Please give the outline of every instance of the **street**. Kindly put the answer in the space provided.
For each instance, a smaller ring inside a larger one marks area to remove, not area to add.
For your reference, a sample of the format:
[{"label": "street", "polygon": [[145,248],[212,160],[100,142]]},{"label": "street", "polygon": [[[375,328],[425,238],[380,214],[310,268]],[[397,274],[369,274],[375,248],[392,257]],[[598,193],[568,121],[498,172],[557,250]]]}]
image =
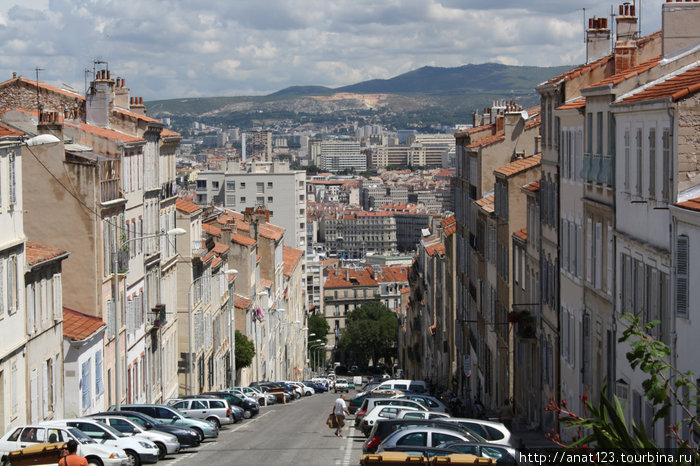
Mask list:
[{"label": "street", "polygon": [[[346,423],[343,439],[335,437],[332,429],[328,428],[325,422],[338,395],[330,392],[306,397],[287,404],[262,407],[259,415],[250,420],[245,420],[227,427],[223,427],[217,440],[204,442],[199,448],[170,457],[158,463],[163,465],[194,464],[211,466],[220,465],[353,465],[359,464],[364,436],[352,427],[352,415]],[[348,398],[352,397],[355,392],[351,391]]]}]

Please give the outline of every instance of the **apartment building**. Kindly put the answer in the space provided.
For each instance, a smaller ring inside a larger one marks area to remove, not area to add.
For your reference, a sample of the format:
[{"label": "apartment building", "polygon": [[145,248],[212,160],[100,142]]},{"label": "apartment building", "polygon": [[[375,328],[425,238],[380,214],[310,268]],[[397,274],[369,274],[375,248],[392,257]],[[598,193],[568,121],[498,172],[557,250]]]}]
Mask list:
[{"label": "apartment building", "polygon": [[320,144],[320,168],[325,171],[336,172],[351,169],[358,173],[367,169],[367,158],[365,154],[360,151],[360,143],[356,141],[330,140],[322,140]]},{"label": "apartment building", "polygon": [[327,253],[331,255],[344,254],[346,259],[361,259],[370,253],[385,254],[397,251],[397,238],[396,221],[392,213],[380,211],[365,211],[348,209],[343,212],[333,215],[327,215],[320,219],[319,240],[323,242]]}]

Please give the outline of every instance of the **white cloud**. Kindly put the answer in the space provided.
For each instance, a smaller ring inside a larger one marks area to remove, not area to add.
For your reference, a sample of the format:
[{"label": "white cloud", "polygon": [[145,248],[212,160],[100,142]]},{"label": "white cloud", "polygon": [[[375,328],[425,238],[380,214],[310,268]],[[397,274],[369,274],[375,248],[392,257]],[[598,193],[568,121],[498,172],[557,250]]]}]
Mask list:
[{"label": "white cloud", "polygon": [[[0,0],[0,43],[4,44],[0,67],[0,81],[16,72],[31,77],[36,66],[44,69],[39,78],[50,83],[79,83],[79,89],[84,88],[84,69],[91,69],[94,58],[107,60],[113,73],[125,77],[133,93],[151,99],[204,95],[233,95],[269,93],[291,85],[322,85],[336,87],[367,79],[386,78],[424,66],[457,66],[470,63],[495,62],[528,65],[567,65],[582,61],[585,54],[582,41],[583,15],[577,4],[555,0],[381,0],[235,0],[202,0],[198,2],[167,0]],[[660,28],[660,5],[643,2],[643,34]],[[609,14],[608,0],[587,0],[587,16]]]}]

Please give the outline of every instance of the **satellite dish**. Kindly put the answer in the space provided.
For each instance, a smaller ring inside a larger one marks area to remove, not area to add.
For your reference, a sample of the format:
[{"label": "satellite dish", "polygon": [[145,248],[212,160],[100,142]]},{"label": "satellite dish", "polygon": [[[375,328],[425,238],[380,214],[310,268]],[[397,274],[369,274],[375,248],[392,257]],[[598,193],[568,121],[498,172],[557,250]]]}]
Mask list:
[{"label": "satellite dish", "polygon": [[522,110],[524,111],[521,111],[522,118],[525,120],[529,119],[528,118],[528,112],[526,110]]}]

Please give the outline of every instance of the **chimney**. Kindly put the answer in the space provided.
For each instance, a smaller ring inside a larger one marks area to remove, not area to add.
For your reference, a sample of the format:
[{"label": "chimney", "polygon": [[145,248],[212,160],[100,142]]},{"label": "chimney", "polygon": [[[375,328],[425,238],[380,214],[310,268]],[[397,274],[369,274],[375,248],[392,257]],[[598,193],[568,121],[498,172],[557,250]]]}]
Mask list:
[{"label": "chimney", "polygon": [[615,44],[614,54],[615,60],[615,68],[614,72],[617,73],[624,71],[636,65],[636,60],[637,46],[636,41],[638,33],[637,28],[637,18],[635,15],[635,6],[627,2],[619,6],[619,14],[616,18],[617,26],[617,40]]},{"label": "chimney", "polygon": [[141,115],[145,115],[146,113],[145,107],[143,103],[143,98],[141,97],[134,97],[133,99],[133,103],[129,105],[129,110],[133,112]]},{"label": "chimney", "polygon": [[506,141],[511,140],[516,140],[521,134],[524,128],[524,119],[522,113],[522,108],[514,102],[509,102],[507,106],[505,115],[503,119],[504,123],[504,134]]},{"label": "chimney", "polygon": [[130,109],[130,93],[129,89],[125,87],[125,80],[122,78],[117,78],[116,82],[115,91],[115,99],[114,104],[118,107],[126,110]]},{"label": "chimney", "polygon": [[37,134],[50,134],[56,136],[61,141],[63,141],[63,115],[55,111],[43,111],[39,116],[39,120],[37,126]]},{"label": "chimney", "polygon": [[663,58],[671,57],[693,46],[697,45],[700,41],[700,30],[698,26],[700,23],[700,1],[671,2],[668,0],[662,6],[662,54]]},{"label": "chimney", "polygon": [[589,19],[589,25],[586,34],[586,63],[589,63],[605,55],[610,52],[610,41],[611,33],[607,23],[607,18],[599,18],[596,16]]},{"label": "chimney", "polygon": [[105,70],[97,70],[95,79],[91,84],[86,97],[86,123],[105,128],[109,128],[109,119],[114,103],[114,87],[115,83],[109,76],[109,72]]}]

